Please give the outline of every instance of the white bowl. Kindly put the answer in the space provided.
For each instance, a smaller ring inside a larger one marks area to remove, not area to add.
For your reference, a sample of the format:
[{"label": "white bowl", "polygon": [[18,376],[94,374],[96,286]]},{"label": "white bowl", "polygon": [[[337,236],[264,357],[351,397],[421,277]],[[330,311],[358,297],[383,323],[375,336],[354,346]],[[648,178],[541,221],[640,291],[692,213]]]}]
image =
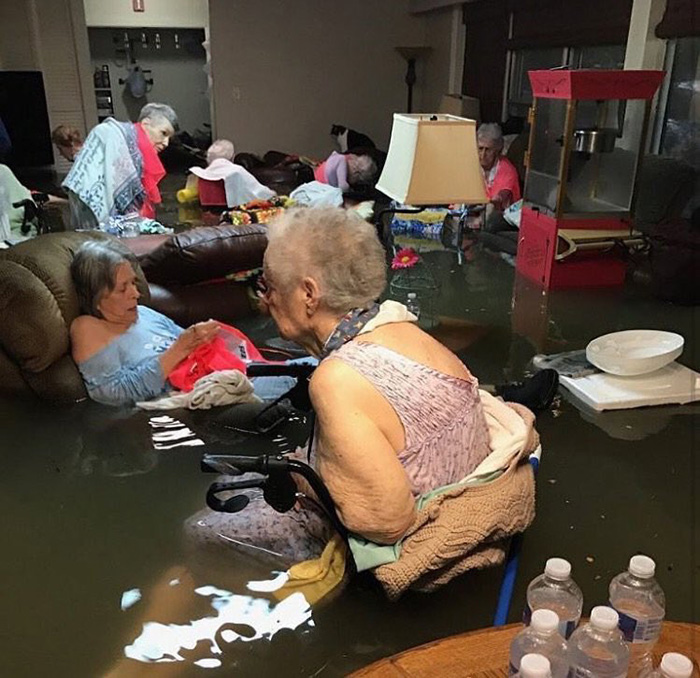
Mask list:
[{"label": "white bowl", "polygon": [[586,356],[589,362],[605,372],[620,376],[635,376],[653,372],[667,365],[681,355],[684,344],[684,338],[676,333],[654,330],[627,330],[604,335],[591,341],[586,348]]}]

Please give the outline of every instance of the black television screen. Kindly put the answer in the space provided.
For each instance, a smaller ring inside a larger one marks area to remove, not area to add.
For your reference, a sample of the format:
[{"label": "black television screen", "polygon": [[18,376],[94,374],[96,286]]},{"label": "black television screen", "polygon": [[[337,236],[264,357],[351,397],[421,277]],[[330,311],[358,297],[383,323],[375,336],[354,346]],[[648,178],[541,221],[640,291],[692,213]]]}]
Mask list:
[{"label": "black television screen", "polygon": [[0,71],[0,116],[6,128],[13,147],[3,161],[12,167],[38,167],[53,164],[54,160],[50,136],[50,128],[42,73],[38,71]]}]

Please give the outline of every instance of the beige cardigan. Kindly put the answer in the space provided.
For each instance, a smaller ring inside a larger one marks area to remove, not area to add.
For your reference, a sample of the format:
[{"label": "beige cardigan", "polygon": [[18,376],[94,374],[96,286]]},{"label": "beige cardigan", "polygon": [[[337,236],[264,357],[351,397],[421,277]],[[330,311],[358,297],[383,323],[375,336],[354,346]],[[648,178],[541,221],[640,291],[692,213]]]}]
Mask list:
[{"label": "beige cardigan", "polygon": [[426,592],[431,592],[465,571],[497,565],[503,562],[509,538],[527,529],[534,519],[535,511],[534,473],[527,457],[540,443],[533,426],[534,415],[523,406],[507,404],[522,417],[529,429],[528,441],[514,458],[505,472],[495,480],[486,484],[453,488],[433,499],[419,511],[413,524],[403,539],[401,554],[397,561],[376,567],[374,573],[390,599],[396,599],[409,588]]}]

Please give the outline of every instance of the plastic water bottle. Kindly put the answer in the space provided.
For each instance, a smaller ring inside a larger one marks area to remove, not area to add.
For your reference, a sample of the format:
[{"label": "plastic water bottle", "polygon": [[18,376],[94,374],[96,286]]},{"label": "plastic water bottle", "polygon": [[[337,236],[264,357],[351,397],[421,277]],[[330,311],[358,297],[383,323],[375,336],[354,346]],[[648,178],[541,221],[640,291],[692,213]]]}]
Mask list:
[{"label": "plastic water bottle", "polygon": [[657,670],[647,674],[647,678],[691,678],[693,671],[693,662],[687,657],[679,653],[670,652],[663,655],[659,668]]},{"label": "plastic water bottle", "polygon": [[408,311],[410,312],[418,318],[420,318],[420,307],[419,303],[417,299],[417,294],[414,292],[409,292],[407,295],[407,302],[406,306]]},{"label": "plastic water bottle", "polygon": [[618,627],[619,617],[616,611],[609,607],[599,606],[593,608],[589,622],[574,632],[569,642],[568,654],[571,678],[626,678],[629,661],[629,649]]},{"label": "plastic water bottle", "polygon": [[551,678],[552,674],[550,668],[550,662],[545,656],[535,653],[531,653],[523,656],[520,662],[519,671],[515,675],[521,678]]},{"label": "plastic water bottle", "polygon": [[533,611],[530,625],[517,634],[510,645],[510,659],[509,676],[517,673],[523,657],[531,653],[539,654],[547,658],[551,667],[551,674],[553,678],[567,678],[569,667],[567,653],[567,643],[559,632],[559,617],[554,611],[544,608]]},{"label": "plastic water bottle", "polygon": [[630,560],[628,570],[614,577],[609,586],[610,605],[619,613],[619,627],[630,646],[630,667],[636,673],[651,669],[652,664],[652,650],[659,637],[665,613],[665,599],[664,592],[654,578],[655,570],[655,560],[643,555],[635,555]]},{"label": "plastic water bottle", "polygon": [[546,561],[544,573],[533,580],[529,585],[527,591],[527,602],[523,616],[523,622],[529,626],[533,611],[542,608],[553,610],[559,617],[559,631],[564,638],[569,638],[580,621],[583,605],[583,595],[579,587],[571,578],[571,564],[563,558],[551,558]]}]

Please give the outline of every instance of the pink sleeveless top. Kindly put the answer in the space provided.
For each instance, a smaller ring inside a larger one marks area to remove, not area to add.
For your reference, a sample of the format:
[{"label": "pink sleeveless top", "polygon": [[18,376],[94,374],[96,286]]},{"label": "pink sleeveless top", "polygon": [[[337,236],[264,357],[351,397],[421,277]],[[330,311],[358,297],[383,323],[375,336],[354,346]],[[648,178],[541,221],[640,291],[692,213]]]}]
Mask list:
[{"label": "pink sleeveless top", "polygon": [[442,373],[377,344],[355,340],[347,343],[332,353],[328,359],[338,359],[355,369],[375,387],[396,411],[405,431],[405,447],[397,456],[408,476],[412,493],[416,496],[437,488],[460,480],[473,471],[490,452],[488,431],[481,401],[478,394],[478,382],[474,377],[463,379]]}]

